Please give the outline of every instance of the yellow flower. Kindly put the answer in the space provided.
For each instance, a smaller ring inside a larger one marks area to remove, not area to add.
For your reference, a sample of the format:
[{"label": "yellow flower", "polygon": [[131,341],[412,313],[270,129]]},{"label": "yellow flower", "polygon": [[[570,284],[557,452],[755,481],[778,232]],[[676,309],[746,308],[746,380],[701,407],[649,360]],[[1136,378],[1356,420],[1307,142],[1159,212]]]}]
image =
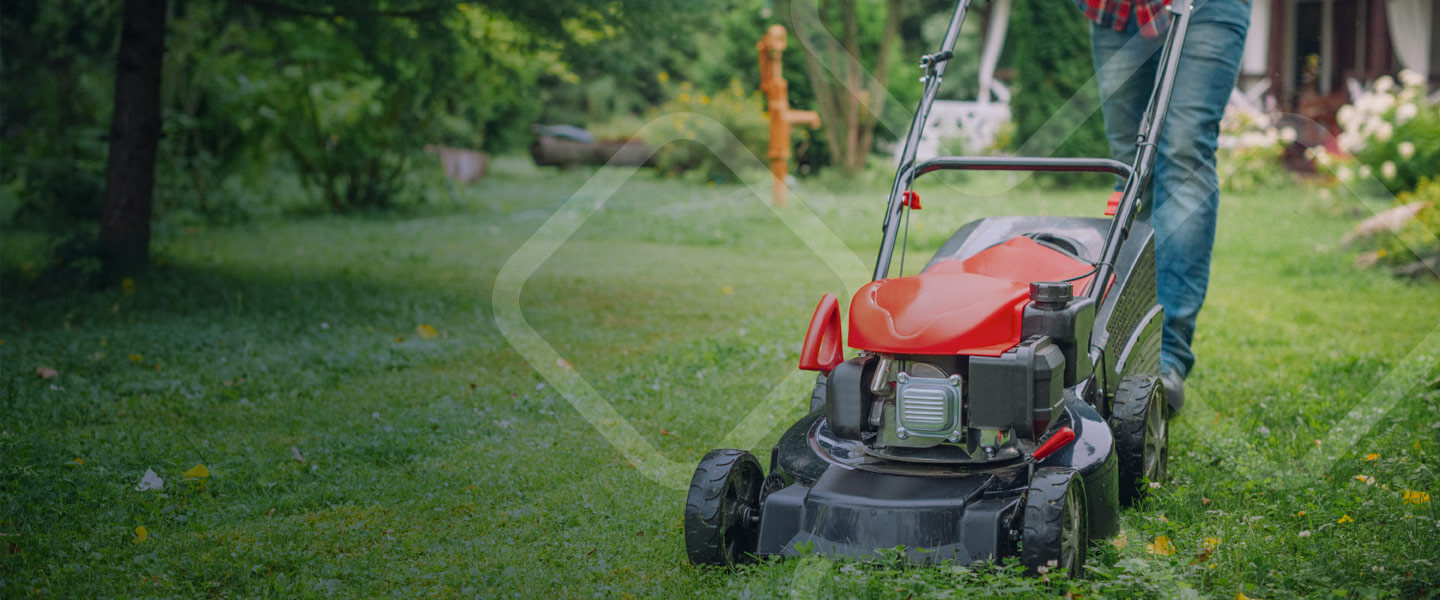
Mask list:
[{"label": "yellow flower", "polygon": [[1377,453],[1370,453],[1365,456],[1365,461],[1373,461],[1377,460],[1381,456]]},{"label": "yellow flower", "polygon": [[1355,479],[1368,485],[1374,485],[1375,480],[1372,476],[1360,475],[1356,475]]},{"label": "yellow flower", "polygon": [[129,277],[124,277],[121,281],[122,292],[127,295],[131,295],[135,293],[135,283],[133,279]]},{"label": "yellow flower", "polygon": [[657,80],[661,83],[666,83],[670,78],[668,72],[660,72],[657,76]]},{"label": "yellow flower", "polygon": [[678,101],[683,104],[688,104],[691,100],[690,94],[686,93],[681,93],[677,98]]},{"label": "yellow flower", "polygon": [[699,101],[701,105],[708,105],[711,100],[709,96],[703,94],[699,96]]},{"label": "yellow flower", "polygon": [[438,333],[434,327],[428,324],[422,323],[415,328],[417,333],[421,339],[432,339],[438,336]]},{"label": "yellow flower", "polygon": [[1403,493],[1403,504],[1419,504],[1428,503],[1430,500],[1430,495],[1426,492],[1406,489]]},{"label": "yellow flower", "polygon": [[1155,538],[1154,542],[1146,544],[1146,550],[1151,553],[1166,556],[1171,556],[1176,552],[1175,548],[1168,537],[1163,535]]},{"label": "yellow flower", "polygon": [[1306,511],[1302,510],[1296,513],[1297,518],[1298,517],[1302,517],[1306,515]]},{"label": "yellow flower", "polygon": [[1208,550],[1213,550],[1219,546],[1221,542],[1220,538],[1210,537],[1205,537],[1202,543],[1203,547]]},{"label": "yellow flower", "polygon": [[1337,524],[1342,524],[1347,523],[1354,522],[1354,519],[1347,514],[1341,516],[1341,518],[1337,520]]},{"label": "yellow flower", "polygon": [[145,541],[148,536],[148,530],[142,525],[136,527],[134,531],[135,538],[131,541],[137,544]]}]

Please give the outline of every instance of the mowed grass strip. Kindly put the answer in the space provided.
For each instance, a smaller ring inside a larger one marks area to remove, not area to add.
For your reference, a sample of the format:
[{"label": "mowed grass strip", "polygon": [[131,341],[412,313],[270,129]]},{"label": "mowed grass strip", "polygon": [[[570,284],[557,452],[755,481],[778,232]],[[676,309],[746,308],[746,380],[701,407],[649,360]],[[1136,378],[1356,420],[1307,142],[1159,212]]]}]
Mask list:
[{"label": "mowed grass strip", "polygon": [[[44,274],[23,231],[1,240],[0,363],[0,596],[195,596],[772,597],[800,593],[825,597],[1052,597],[1058,593],[1124,597],[1426,597],[1440,586],[1436,453],[1440,451],[1439,288],[1354,269],[1337,239],[1355,221],[1347,203],[1301,187],[1225,197],[1209,304],[1201,318],[1192,406],[1175,422],[1170,480],[1124,517],[1126,535],[1091,550],[1092,571],[1083,582],[1023,578],[1012,568],[904,567],[884,558],[865,565],[817,559],[769,561],[734,571],[690,567],[684,556],[681,520],[684,491],[646,479],[510,346],[493,322],[492,287],[501,266],[587,179],[589,172],[535,173],[510,162],[451,204],[388,217],[334,217],[173,232],[156,244],[163,263],[125,289],[33,294]],[[714,446],[793,371],[802,330],[819,295],[865,273],[836,273],[746,187],[691,185],[641,174],[625,185],[537,270],[520,291],[525,320],[663,456],[689,465]],[[926,209],[912,216],[910,273],[960,224],[983,214],[1085,214],[1098,211],[1104,191],[1050,191],[1031,186],[1000,196],[1009,181],[978,178],[922,188]],[[877,242],[883,183],[846,187],[813,183],[798,195],[868,268]],[[760,455],[807,402],[799,394],[752,451]],[[1364,426],[1357,443],[1326,448],[1337,427]],[[161,491],[135,491],[147,467],[166,480]],[[1368,401],[1385,413],[1351,424],[1351,409]],[[184,482],[181,472],[205,463],[211,477]],[[1401,390],[1389,403],[1371,391]]]}]

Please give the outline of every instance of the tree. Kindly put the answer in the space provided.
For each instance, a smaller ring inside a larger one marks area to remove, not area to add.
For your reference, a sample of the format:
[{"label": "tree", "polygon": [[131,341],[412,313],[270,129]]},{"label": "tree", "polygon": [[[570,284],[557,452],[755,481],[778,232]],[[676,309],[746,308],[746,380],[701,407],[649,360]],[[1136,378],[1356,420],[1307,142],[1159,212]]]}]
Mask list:
[{"label": "tree", "polygon": [[[1094,75],[1089,46],[1088,23],[1077,11],[1028,1],[1014,3],[1011,32],[1016,70],[1012,108],[1017,129],[1015,139],[1033,153],[1048,151],[1054,156],[1109,156],[1096,88],[1086,85]],[[1062,181],[1079,181],[1083,174],[1058,178]],[[1069,102],[1078,93],[1080,102]]]},{"label": "tree", "polygon": [[[855,172],[863,168],[874,143],[874,130],[883,112],[888,93],[886,89],[905,6],[904,0],[884,0],[883,4],[874,0],[836,0],[816,6],[813,0],[779,0],[776,4],[778,16],[801,42],[806,61],[806,71],[832,157],[847,172]],[[862,28],[881,22],[880,30]],[[861,59],[872,56],[868,68]]]},{"label": "tree", "polygon": [[114,114],[111,125],[106,184],[101,216],[100,251],[103,264],[102,276],[111,280],[145,266],[149,260],[151,204],[154,181],[157,149],[161,131],[160,88],[164,49],[166,8],[167,0],[126,0],[116,69]]}]

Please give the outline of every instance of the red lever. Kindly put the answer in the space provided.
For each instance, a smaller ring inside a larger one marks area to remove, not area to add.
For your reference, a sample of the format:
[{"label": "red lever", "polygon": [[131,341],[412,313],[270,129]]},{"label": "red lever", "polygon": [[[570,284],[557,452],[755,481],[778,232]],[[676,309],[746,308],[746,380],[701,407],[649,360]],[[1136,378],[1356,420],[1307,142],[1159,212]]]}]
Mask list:
[{"label": "red lever", "polygon": [[1122,191],[1114,191],[1109,197],[1107,201],[1106,208],[1104,212],[1104,216],[1114,216],[1118,209],[1119,204],[1123,196]]},{"label": "red lever", "polygon": [[902,193],[902,205],[910,208],[913,210],[921,210],[922,208],[918,194],[913,191],[907,190]]},{"label": "red lever", "polygon": [[1068,427],[1061,427],[1046,441],[1037,448],[1031,455],[1033,461],[1038,462],[1043,460],[1056,451],[1067,445],[1075,439],[1075,434],[1072,428]]},{"label": "red lever", "polygon": [[813,315],[803,343],[799,361],[799,369],[804,370],[821,371],[827,373],[843,361],[843,343],[838,302],[834,294],[826,292],[817,306]]}]

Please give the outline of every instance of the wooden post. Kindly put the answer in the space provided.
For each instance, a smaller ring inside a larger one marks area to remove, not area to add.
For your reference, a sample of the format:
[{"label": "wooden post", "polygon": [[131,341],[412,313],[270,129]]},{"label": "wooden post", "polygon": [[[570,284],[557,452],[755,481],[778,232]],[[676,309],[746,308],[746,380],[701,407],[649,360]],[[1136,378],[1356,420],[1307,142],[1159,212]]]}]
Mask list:
[{"label": "wooden post", "polygon": [[788,85],[783,76],[782,54],[786,46],[787,33],[783,26],[777,24],[771,26],[757,46],[761,76],[760,89],[766,95],[770,122],[770,137],[768,151],[771,166],[773,203],[778,207],[786,206],[788,165],[791,156],[790,143],[792,125],[799,124],[815,128],[820,127],[820,118],[816,112],[791,110],[788,101]]}]

